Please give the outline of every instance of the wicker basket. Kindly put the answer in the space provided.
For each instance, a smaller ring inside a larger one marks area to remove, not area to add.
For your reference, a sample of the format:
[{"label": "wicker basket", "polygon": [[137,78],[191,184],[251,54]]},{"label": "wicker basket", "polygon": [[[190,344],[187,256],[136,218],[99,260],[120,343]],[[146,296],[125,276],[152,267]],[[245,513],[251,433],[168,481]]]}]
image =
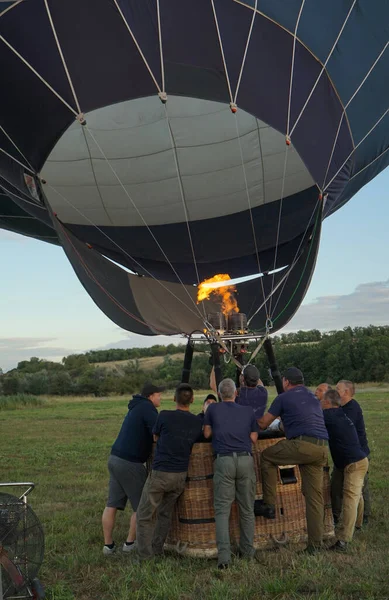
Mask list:
[{"label": "wicker basket", "polygon": [[[187,483],[184,491],[176,505],[166,547],[187,556],[212,557],[217,556],[215,525],[213,503],[213,456],[211,444],[207,443],[194,444],[189,466]],[[273,521],[260,517],[255,518],[255,527],[254,544],[256,548],[264,548],[288,542],[295,543],[304,542],[307,538],[304,497],[301,492],[301,478],[298,466],[292,466],[279,468],[279,479],[277,487],[277,518]],[[323,481],[325,505],[325,538],[334,535],[330,496],[329,468],[325,467]],[[266,448],[278,442],[279,438],[259,439],[253,450],[257,479],[256,498],[262,498],[262,487],[259,468],[260,454]],[[235,501],[232,506],[230,521],[230,536],[232,546],[237,546],[239,538],[238,508]]]}]

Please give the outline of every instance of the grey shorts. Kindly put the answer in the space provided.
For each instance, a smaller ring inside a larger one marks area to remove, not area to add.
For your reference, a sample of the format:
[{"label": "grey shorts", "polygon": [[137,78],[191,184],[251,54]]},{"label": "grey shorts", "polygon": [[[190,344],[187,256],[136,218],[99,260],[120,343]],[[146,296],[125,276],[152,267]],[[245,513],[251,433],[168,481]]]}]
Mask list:
[{"label": "grey shorts", "polygon": [[120,510],[124,510],[128,499],[134,512],[137,510],[147,476],[147,472],[145,466],[141,463],[130,462],[111,454],[108,461],[108,468],[110,475],[107,507],[111,507]]}]

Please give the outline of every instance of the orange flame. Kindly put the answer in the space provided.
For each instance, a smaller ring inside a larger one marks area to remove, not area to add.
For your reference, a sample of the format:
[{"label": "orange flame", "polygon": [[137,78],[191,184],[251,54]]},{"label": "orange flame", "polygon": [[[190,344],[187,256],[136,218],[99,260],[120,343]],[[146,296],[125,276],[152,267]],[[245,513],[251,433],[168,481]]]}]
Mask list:
[{"label": "orange flame", "polygon": [[235,312],[239,312],[237,301],[234,295],[237,291],[234,285],[228,285],[215,288],[209,287],[209,284],[217,282],[232,280],[228,274],[218,274],[210,278],[205,280],[198,285],[197,303],[210,298],[213,297],[221,302],[221,310],[223,314],[227,316]]}]

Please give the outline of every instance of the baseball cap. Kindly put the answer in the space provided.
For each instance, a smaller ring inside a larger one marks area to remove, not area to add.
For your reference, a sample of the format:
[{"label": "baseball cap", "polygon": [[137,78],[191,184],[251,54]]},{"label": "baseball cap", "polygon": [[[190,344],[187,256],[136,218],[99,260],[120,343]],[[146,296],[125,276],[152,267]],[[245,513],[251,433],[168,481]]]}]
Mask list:
[{"label": "baseball cap", "polygon": [[166,388],[162,386],[156,386],[150,382],[146,382],[148,383],[145,383],[142,389],[141,394],[142,396],[147,398],[153,394],[163,392]]},{"label": "baseball cap", "polygon": [[303,374],[301,370],[295,367],[290,367],[284,372],[283,377],[289,381],[290,383],[295,385],[304,383],[304,378]]},{"label": "baseball cap", "polygon": [[245,383],[249,386],[255,386],[257,383],[260,377],[260,375],[259,371],[255,365],[250,364],[243,368],[243,375]]},{"label": "baseball cap", "polygon": [[204,403],[208,401],[208,400],[212,400],[217,401],[217,399],[215,395],[210,393],[211,394],[208,394],[204,400]]}]

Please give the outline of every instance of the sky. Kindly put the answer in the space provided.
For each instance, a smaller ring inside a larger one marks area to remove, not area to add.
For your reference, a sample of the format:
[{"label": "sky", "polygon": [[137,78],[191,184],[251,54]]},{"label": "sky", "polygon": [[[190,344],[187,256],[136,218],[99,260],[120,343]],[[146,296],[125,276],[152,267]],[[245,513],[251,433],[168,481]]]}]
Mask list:
[{"label": "sky", "polygon": [[[64,355],[91,349],[146,346],[158,343],[172,343],[172,338],[160,336],[147,337],[125,332],[108,319],[97,307],[79,282],[62,249],[23,236],[0,230],[1,277],[0,282],[0,367],[5,371],[16,366],[17,362],[35,356],[59,361]],[[365,187],[348,203],[324,222],[317,266],[308,292],[301,307],[283,331],[306,329],[332,330],[350,326],[389,324],[389,168]]]}]

